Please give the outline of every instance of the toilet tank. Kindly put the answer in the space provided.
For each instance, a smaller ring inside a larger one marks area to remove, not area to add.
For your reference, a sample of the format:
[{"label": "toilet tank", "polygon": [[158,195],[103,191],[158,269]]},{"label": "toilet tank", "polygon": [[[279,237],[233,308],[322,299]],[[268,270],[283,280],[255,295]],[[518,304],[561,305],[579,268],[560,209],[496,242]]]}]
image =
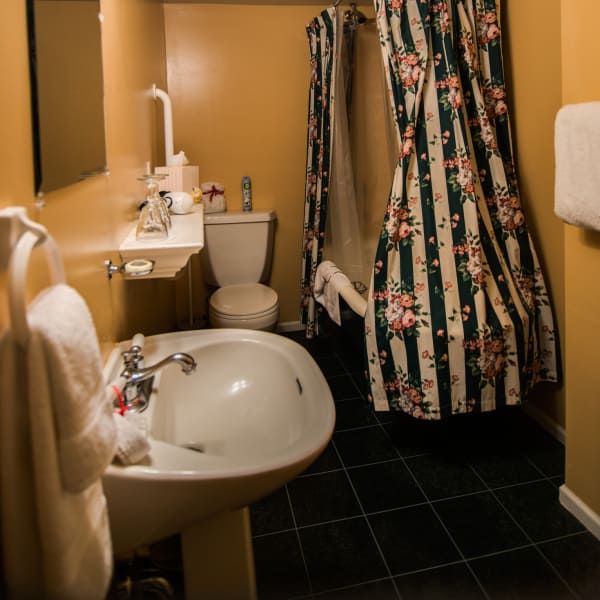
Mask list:
[{"label": "toilet tank", "polygon": [[274,230],[276,215],[274,210],[261,211],[210,213],[204,215],[204,247],[201,253],[204,279],[208,284],[220,287],[232,284],[261,282],[268,279],[271,267]]}]

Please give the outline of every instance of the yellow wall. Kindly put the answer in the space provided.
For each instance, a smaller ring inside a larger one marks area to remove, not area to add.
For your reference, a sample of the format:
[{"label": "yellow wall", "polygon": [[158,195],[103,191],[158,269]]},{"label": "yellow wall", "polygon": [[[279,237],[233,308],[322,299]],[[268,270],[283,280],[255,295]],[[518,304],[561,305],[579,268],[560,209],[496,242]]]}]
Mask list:
[{"label": "yellow wall", "polygon": [[[388,105],[386,103],[387,93],[377,26],[374,22],[365,24],[357,30],[355,40],[355,57],[353,77],[353,91],[350,133],[354,176],[362,239],[363,274],[362,281],[369,286],[377,246],[380,235],[398,155],[398,147]],[[365,7],[360,10],[370,18],[374,17],[373,7]]]},{"label": "yellow wall", "polygon": [[240,182],[243,175],[251,175],[253,187],[253,205],[255,209],[275,208],[278,214],[271,284],[280,297],[281,321],[297,321],[299,317],[299,290],[306,151],[306,115],[308,98],[309,58],[305,24],[322,9],[317,6],[261,6],[182,4],[165,4],[168,90],[173,102],[175,150],[184,149],[191,163],[199,165],[201,181],[219,181],[225,184],[228,209],[241,210]]},{"label": "yellow wall", "polygon": [[[146,160],[156,161],[155,109],[150,90],[152,82],[165,86],[164,26],[162,4],[157,0],[102,0],[101,7],[104,14],[103,37],[107,157],[111,176],[100,176],[46,195],[47,207],[40,211],[33,209],[33,177],[25,1],[12,0],[0,3],[0,36],[3,41],[0,59],[4,93],[0,95],[0,129],[2,136],[0,147],[0,207],[8,205],[27,205],[31,216],[46,226],[57,241],[65,261],[68,282],[82,294],[90,306],[101,342],[107,346],[139,329],[149,333],[173,329],[175,317],[174,305],[175,287],[173,283],[153,280],[124,283],[118,276],[108,283],[102,264],[104,259],[118,260],[116,249],[135,219],[135,205],[143,195],[143,187],[136,179],[143,171]],[[45,284],[44,268],[36,263],[30,270],[29,280],[32,293]],[[6,321],[5,284],[1,282],[0,328]]]},{"label": "yellow wall", "polygon": [[[566,377],[567,435],[566,486],[598,514],[600,514],[600,402],[597,395],[600,385],[600,369],[597,365],[600,318],[597,308],[600,303],[600,233],[565,225],[565,269],[566,355],[565,359]],[[562,0],[562,87],[564,104],[593,101],[600,101],[600,80],[597,74],[597,57],[600,53],[600,40],[596,25],[600,17],[600,4],[595,0]]]},{"label": "yellow wall", "polygon": [[[522,199],[528,218],[530,229],[540,259],[553,304],[562,348],[564,355],[565,309],[564,289],[565,273],[563,242],[564,238],[563,224],[554,214],[554,149],[553,136],[555,115],[561,105],[561,45],[560,0],[504,0],[502,13],[505,63],[507,71],[507,89],[510,97],[513,137]],[[564,387],[556,384],[541,384],[534,389],[532,401],[554,421],[564,427],[565,421]],[[544,15],[544,27],[532,27],[541,14]]]}]

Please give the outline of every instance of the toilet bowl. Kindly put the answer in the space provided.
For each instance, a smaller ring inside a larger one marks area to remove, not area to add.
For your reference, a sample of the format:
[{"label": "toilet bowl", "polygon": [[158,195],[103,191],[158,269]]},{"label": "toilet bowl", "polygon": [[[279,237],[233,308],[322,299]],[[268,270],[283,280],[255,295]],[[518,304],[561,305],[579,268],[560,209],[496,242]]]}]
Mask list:
[{"label": "toilet bowl", "polygon": [[274,230],[276,217],[275,210],[259,211],[211,213],[204,216],[205,246],[202,253],[203,275],[208,286],[219,288],[209,297],[209,322],[212,327],[237,328],[245,328],[259,330],[275,330],[279,314],[278,294],[262,282],[268,282],[272,261]]},{"label": "toilet bowl", "polygon": [[209,300],[209,322],[213,327],[234,328],[241,328],[270,331],[274,330],[279,316],[279,306],[277,293],[272,289],[260,283],[248,283],[244,284],[233,284],[220,288],[213,293]]}]

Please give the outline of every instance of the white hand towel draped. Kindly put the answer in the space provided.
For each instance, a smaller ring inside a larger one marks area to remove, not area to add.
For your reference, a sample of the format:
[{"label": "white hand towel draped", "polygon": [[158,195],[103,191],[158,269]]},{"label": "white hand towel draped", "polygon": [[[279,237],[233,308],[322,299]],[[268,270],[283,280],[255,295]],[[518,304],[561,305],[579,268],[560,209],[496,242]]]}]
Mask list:
[{"label": "white hand towel draped", "polygon": [[600,231],[600,171],[598,167],[600,160],[600,102],[592,102],[564,106],[558,113],[555,122],[555,149],[556,165],[555,188],[555,212],[558,217],[570,224]]},{"label": "white hand towel draped", "polygon": [[31,339],[23,351],[15,344],[10,331],[5,331],[0,340],[0,438],[0,490],[3,568],[10,597],[78,599],[100,599],[105,597],[112,571],[112,552],[105,498],[99,478],[115,454],[116,430],[102,377],[101,358],[94,326],[87,305],[74,289],[62,284],[47,289],[38,296],[29,309],[28,318]]},{"label": "white hand towel draped", "polygon": [[325,307],[330,317],[336,324],[341,325],[341,318],[339,304],[339,298],[341,290],[347,286],[353,287],[347,276],[331,261],[323,261],[318,265],[315,277],[314,292],[315,300]]}]

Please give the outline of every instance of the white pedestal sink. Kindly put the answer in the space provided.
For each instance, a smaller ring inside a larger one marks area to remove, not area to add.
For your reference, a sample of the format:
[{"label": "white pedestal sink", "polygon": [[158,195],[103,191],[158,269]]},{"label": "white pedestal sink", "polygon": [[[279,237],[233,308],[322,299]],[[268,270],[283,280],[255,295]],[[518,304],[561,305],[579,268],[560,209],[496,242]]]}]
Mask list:
[{"label": "white pedestal sink", "polygon": [[[166,334],[147,338],[144,353],[147,366],[174,352],[188,352],[199,364],[193,375],[185,376],[175,364],[167,366],[155,378],[153,394],[146,412],[150,433],[151,453],[141,464],[126,466],[110,465],[102,479],[108,504],[114,550],[118,554],[179,532],[183,533],[184,549],[211,545],[211,539],[195,539],[222,522],[239,522],[239,540],[229,533],[232,543],[245,548],[249,547],[247,519],[227,516],[275,490],[305,469],[322,451],[331,437],[335,419],[334,403],[326,381],[312,357],[297,343],[278,335],[248,330],[216,329]],[[110,357],[105,369],[106,381],[115,380],[121,368],[119,352],[128,348],[123,343]],[[190,557],[184,557],[184,564],[190,564]]]}]

